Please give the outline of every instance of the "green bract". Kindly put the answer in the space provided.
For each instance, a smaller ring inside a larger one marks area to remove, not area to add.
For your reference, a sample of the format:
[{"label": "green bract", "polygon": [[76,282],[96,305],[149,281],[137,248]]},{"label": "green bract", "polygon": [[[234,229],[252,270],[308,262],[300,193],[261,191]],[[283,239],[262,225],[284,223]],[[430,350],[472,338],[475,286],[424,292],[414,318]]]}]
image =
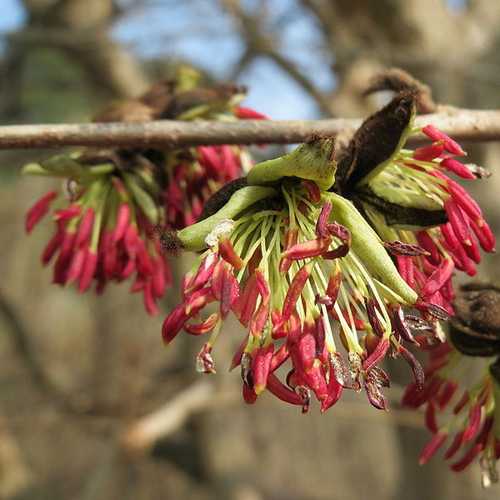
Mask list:
[{"label": "green bract", "polygon": [[336,163],[333,159],[333,155],[334,143],[333,139],[319,139],[299,146],[292,152],[283,156],[256,164],[251,170],[247,177],[248,185],[262,185],[275,183],[286,177],[296,177],[301,179],[314,181],[322,190],[328,190],[333,184],[335,180],[336,167]]},{"label": "green bract", "polygon": [[177,235],[181,242],[184,248],[194,251],[201,251],[207,247],[205,240],[209,233],[222,221],[226,219],[231,219],[235,217],[255,203],[266,198],[270,198],[276,195],[276,191],[272,187],[252,186],[248,186],[240,189],[233,194],[228,201],[219,211],[207,218],[197,223],[187,227],[178,232]]},{"label": "green bract", "polygon": [[360,258],[367,269],[372,275],[389,288],[408,304],[414,304],[418,298],[415,291],[403,280],[383,245],[380,238],[377,234],[358,211],[351,202],[339,195],[330,192],[327,199],[333,204],[332,216],[334,220],[346,227],[350,230],[352,239],[351,246],[357,256]]}]

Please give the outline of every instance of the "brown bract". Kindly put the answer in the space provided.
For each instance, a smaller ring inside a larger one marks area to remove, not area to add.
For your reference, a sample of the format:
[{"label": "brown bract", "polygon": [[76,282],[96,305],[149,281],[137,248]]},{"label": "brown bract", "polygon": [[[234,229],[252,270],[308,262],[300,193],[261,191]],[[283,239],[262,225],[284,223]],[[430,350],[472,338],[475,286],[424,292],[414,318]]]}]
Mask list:
[{"label": "brown bract", "polygon": [[500,354],[500,287],[492,284],[475,282],[461,287],[454,304],[456,313],[450,323],[450,333],[451,341],[458,350],[464,354],[472,356],[491,356]]},{"label": "brown bract", "polygon": [[380,110],[366,119],[355,133],[346,150],[340,155],[338,162],[336,190],[341,192],[351,190],[360,180],[371,172],[376,167],[391,157],[397,148],[402,134],[410,122],[415,106],[416,92],[406,91],[396,96],[392,101]]}]

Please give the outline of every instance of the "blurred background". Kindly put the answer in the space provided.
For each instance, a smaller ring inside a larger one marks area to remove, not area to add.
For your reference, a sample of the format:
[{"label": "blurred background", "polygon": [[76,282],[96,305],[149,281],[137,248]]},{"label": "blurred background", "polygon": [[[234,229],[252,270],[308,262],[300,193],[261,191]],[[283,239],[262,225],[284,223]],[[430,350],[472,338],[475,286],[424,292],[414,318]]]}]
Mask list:
[{"label": "blurred background", "polygon": [[[8,151],[0,154],[0,476],[0,499],[192,499],[271,500],[346,499],[499,498],[499,487],[481,491],[478,465],[458,476],[437,458],[424,468],[417,465],[418,453],[428,438],[420,415],[397,407],[402,386],[411,378],[405,367],[389,366],[396,384],[390,393],[392,410],[388,415],[371,408],[362,395],[350,395],[322,417],[315,407],[306,417],[268,395],[250,407],[241,401],[239,374],[227,372],[231,350],[241,336],[236,323],[228,324],[215,356],[220,372],[208,380],[194,372],[194,353],[201,347],[196,339],[182,337],[166,350],[160,341],[161,318],[147,317],[139,297],[128,294],[127,285],[110,287],[100,298],[51,285],[50,269],[42,269],[39,259],[51,222],[43,223],[28,240],[23,230],[24,211],[53,184],[48,180],[19,177],[19,167],[30,159],[49,154],[42,151]],[[178,64],[192,64],[214,79],[244,83],[251,89],[246,104],[277,119],[365,116],[378,104],[361,96],[369,78],[383,67],[400,66],[430,85],[438,102],[469,108],[500,108],[500,2],[496,0],[24,0],[0,0],[0,120],[1,124],[85,121],[108,100],[138,95],[156,80],[173,75]],[[500,230],[499,174],[479,183],[474,189],[494,230]],[[468,146],[473,160],[499,173],[499,145]],[[482,276],[495,276],[498,259],[487,257],[481,269]],[[171,290],[164,311],[175,303],[178,290]],[[176,268],[177,280],[189,263],[183,259]]]}]

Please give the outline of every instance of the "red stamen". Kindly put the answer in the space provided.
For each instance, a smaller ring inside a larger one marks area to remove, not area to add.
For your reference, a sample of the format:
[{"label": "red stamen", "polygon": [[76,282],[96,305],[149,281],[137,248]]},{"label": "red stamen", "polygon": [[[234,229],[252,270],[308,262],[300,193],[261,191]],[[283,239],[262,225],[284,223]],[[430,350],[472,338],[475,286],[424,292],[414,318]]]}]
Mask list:
[{"label": "red stamen", "polygon": [[319,203],[321,200],[321,192],[318,186],[315,182],[308,180],[303,180],[302,183],[303,186],[306,190],[308,192],[309,198],[313,203]]},{"label": "red stamen", "polygon": [[232,307],[241,323],[246,327],[255,311],[259,292],[256,282],[256,277],[254,273],[246,282],[245,287],[239,298]]},{"label": "red stamen", "polygon": [[82,293],[86,291],[91,285],[92,280],[97,266],[98,257],[96,253],[89,249],[86,256],[82,271],[80,275],[79,288],[79,292]]},{"label": "red stamen", "polygon": [[422,130],[422,132],[434,141],[443,141],[444,146],[447,151],[457,156],[464,156],[467,154],[458,143],[451,138],[449,136],[432,125],[426,125]]},{"label": "red stamen", "polygon": [[350,249],[349,245],[345,244],[342,244],[334,250],[328,251],[322,254],[323,259],[328,260],[333,260],[344,257],[347,255]]},{"label": "red stamen", "polygon": [[470,245],[470,231],[468,221],[464,213],[461,209],[455,202],[452,197],[450,198],[443,204],[449,219],[449,222],[458,238],[461,243],[466,245]]},{"label": "red stamen", "polygon": [[451,465],[451,469],[456,472],[459,472],[465,469],[469,465],[470,465],[477,455],[481,452],[483,448],[483,444],[476,444],[469,449],[460,460]]},{"label": "red stamen", "polygon": [[416,160],[429,162],[442,155],[445,148],[442,142],[438,142],[431,145],[427,146],[420,147],[415,150],[412,157]]},{"label": "red stamen", "polygon": [[289,403],[294,405],[303,406],[305,402],[303,398],[293,391],[287,388],[275,375],[271,373],[268,377],[267,382],[267,389],[273,394],[281,400]]},{"label": "red stamen", "polygon": [[230,240],[226,238],[219,241],[219,253],[223,259],[231,265],[237,270],[243,269],[244,263],[240,256],[236,253],[232,244]]},{"label": "red stamen", "polygon": [[427,444],[422,451],[419,458],[419,464],[422,465],[426,464],[436,453],[442,445],[443,445],[447,438],[447,433],[436,433],[432,438]]},{"label": "red stamen", "polygon": [[117,214],[115,227],[112,238],[114,244],[118,243],[124,236],[130,221],[130,208],[128,203],[121,203]]},{"label": "red stamen", "polygon": [[273,358],[274,344],[270,344],[266,347],[258,348],[254,354],[252,365],[252,373],[254,384],[254,392],[258,395],[262,393],[265,389],[270,371],[272,358]]},{"label": "red stamen", "polygon": [[384,358],[390,346],[390,341],[386,338],[381,338],[378,343],[375,349],[363,362],[363,369],[367,372],[380,361]]},{"label": "red stamen", "polygon": [[283,253],[283,258],[294,260],[301,260],[307,258],[317,257],[327,251],[331,243],[331,238],[319,238],[294,245]]},{"label": "red stamen", "polygon": [[475,404],[470,408],[469,413],[468,424],[464,431],[463,440],[465,442],[469,441],[475,438],[480,429],[481,422],[482,418],[482,408],[481,404]]},{"label": "red stamen", "polygon": [[450,279],[453,273],[454,267],[454,262],[450,259],[445,259],[438,267],[430,276],[424,286],[422,290],[422,296],[426,297],[431,296],[443,287],[446,282]]},{"label": "red stamen", "polygon": [[92,208],[88,208],[82,218],[80,222],[76,236],[74,245],[77,249],[82,246],[87,244],[91,235],[92,230],[94,222],[94,211]]},{"label": "red stamen", "polygon": [[26,215],[25,224],[25,229],[27,233],[30,233],[39,221],[48,213],[50,206],[52,202],[57,196],[57,191],[50,191],[40,198],[28,211]]},{"label": "red stamen", "polygon": [[452,158],[445,158],[440,162],[440,166],[451,172],[464,179],[471,180],[477,179],[475,174],[464,164]]},{"label": "red stamen", "polygon": [[219,321],[219,316],[217,313],[213,313],[204,321],[200,323],[194,324],[184,324],[184,330],[188,333],[196,336],[205,334],[211,332],[215,327]]},{"label": "red stamen", "polygon": [[320,213],[316,226],[316,235],[320,238],[324,238],[329,236],[329,232],[327,227],[329,219],[332,209],[332,205],[330,202],[326,202],[323,206]]},{"label": "red stamen", "polygon": [[234,113],[237,118],[242,119],[265,120],[270,119],[267,115],[260,113],[250,108],[241,106],[234,107]]},{"label": "red stamen", "polygon": [[463,431],[461,431],[456,434],[452,443],[446,451],[444,455],[444,459],[447,460],[453,457],[460,448],[462,446],[463,440]]},{"label": "red stamen", "polygon": [[480,219],[479,223],[471,219],[471,225],[474,232],[476,236],[479,241],[482,248],[487,252],[494,252],[496,244],[496,238],[488,224],[482,219]]},{"label": "red stamen", "polygon": [[295,309],[298,298],[300,297],[303,289],[309,278],[312,268],[311,264],[306,264],[295,275],[288,289],[284,302],[282,313],[282,322],[288,321],[288,320]]},{"label": "red stamen", "polygon": [[455,415],[459,414],[469,401],[469,395],[467,391],[465,391],[461,398],[454,407],[453,412]]},{"label": "red stamen", "polygon": [[440,262],[441,258],[438,248],[434,241],[427,231],[420,231],[416,234],[419,245],[427,251],[433,264],[437,264]]},{"label": "red stamen", "polygon": [[429,401],[427,404],[425,414],[425,424],[428,430],[434,434],[438,432],[438,426],[436,418],[436,414],[435,407],[432,401]]}]

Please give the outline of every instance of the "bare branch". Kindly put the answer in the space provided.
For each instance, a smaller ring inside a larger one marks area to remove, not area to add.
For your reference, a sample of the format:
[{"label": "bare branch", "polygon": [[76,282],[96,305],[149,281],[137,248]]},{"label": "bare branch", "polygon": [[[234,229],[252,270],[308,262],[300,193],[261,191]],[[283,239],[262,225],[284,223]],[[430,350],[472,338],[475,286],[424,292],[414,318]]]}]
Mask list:
[{"label": "bare branch", "polygon": [[[141,123],[109,123],[14,125],[0,127],[0,150],[11,149],[50,148],[68,146],[149,147],[153,146],[174,147],[210,144],[254,144],[263,143],[290,144],[308,141],[315,136],[333,136],[355,130],[361,123],[361,119],[338,119],[292,121],[243,120],[235,122],[224,122],[202,121],[190,122],[165,120]],[[417,117],[416,125],[432,124],[458,140],[477,142],[500,141],[500,111],[496,110],[489,111],[442,108],[442,112]]]},{"label": "bare branch", "polygon": [[186,421],[192,414],[205,408],[209,405],[215,393],[215,386],[205,379],[196,382],[182,392],[177,395],[170,401],[155,411],[145,416],[134,423],[126,429],[122,436],[122,442],[125,449],[130,452],[136,453],[145,451],[152,447],[156,441],[173,433],[183,426]]}]

